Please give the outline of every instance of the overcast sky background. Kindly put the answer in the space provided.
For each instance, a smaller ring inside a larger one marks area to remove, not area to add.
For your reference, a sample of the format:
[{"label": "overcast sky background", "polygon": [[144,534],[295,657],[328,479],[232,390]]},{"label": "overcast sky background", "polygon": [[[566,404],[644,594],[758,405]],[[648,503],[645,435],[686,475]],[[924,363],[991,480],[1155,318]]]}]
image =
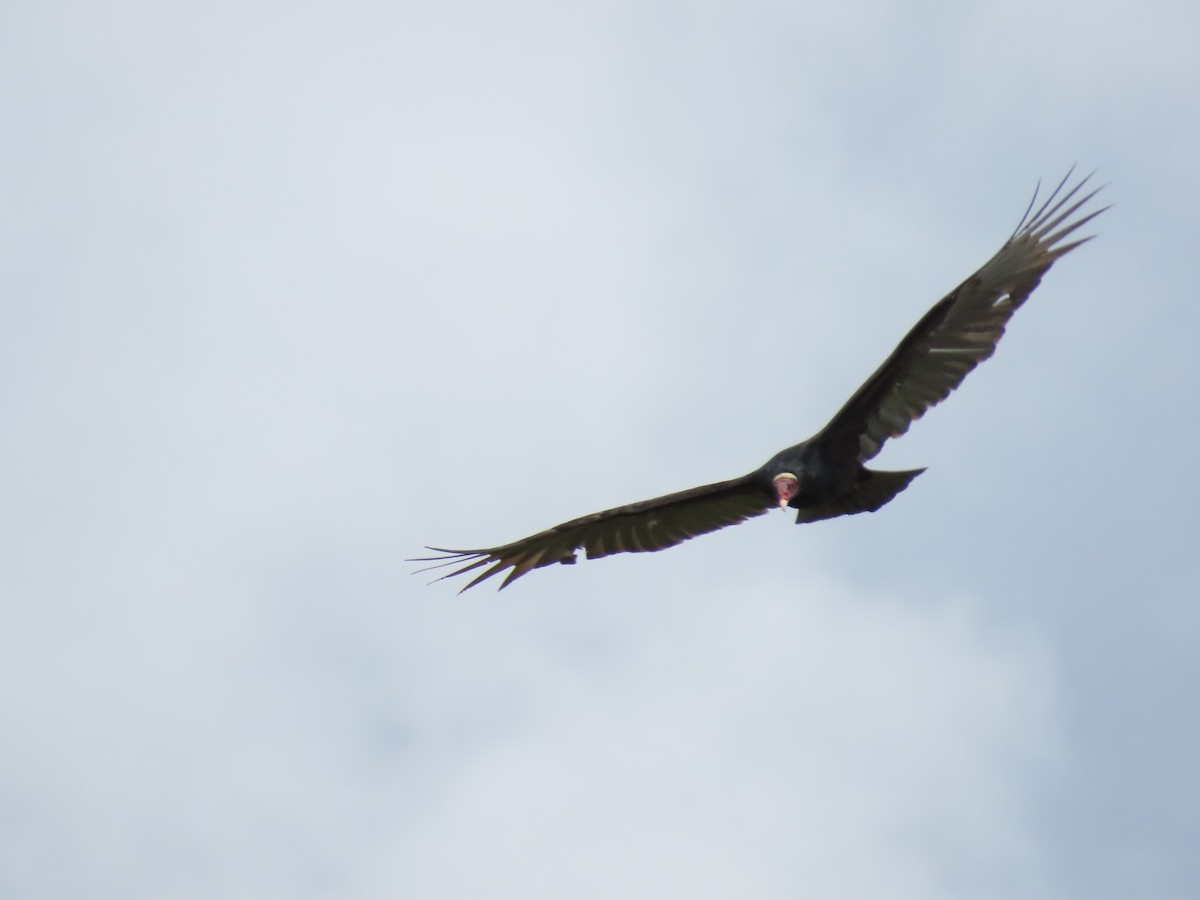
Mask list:
[{"label": "overcast sky background", "polygon": [[[1200,196],[1200,6],[1179,2],[855,2],[323,3],[13,1],[0,6],[0,889],[2,897],[593,897],[1182,898],[1200,894],[1200,617],[1197,593],[1197,201]],[[930,469],[884,511],[799,528],[775,514],[668,551],[537,571],[499,595],[409,575],[421,547],[498,545],[587,512],[741,474],[819,428],[933,302],[992,254],[1015,226],[1039,177],[1055,182],[1074,161],[1109,184],[1098,239],[1056,265],[987,364],[879,459],[881,467]]]}]

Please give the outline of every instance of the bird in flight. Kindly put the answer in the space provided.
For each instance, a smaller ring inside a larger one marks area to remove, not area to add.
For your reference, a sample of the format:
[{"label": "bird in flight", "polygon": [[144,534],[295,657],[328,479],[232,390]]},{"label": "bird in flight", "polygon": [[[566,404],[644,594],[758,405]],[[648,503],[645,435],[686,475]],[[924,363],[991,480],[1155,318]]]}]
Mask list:
[{"label": "bird in flight", "polygon": [[1012,315],[1023,304],[1055,261],[1092,237],[1063,241],[1108,207],[1089,212],[1084,208],[1100,188],[1083,193],[1091,174],[1067,188],[1072,169],[1036,211],[1037,191],[1013,234],[990,260],[932,307],[821,431],[807,440],[783,450],[748,475],[586,515],[508,544],[483,549],[457,550],[428,547],[438,555],[409,561],[433,564],[417,571],[458,566],[436,580],[477,572],[462,591],[507,570],[501,589],[531,570],[556,563],[573,564],[580,549],[590,560],[618,553],[657,551],[763,514],[775,507],[797,510],[797,524],[879,510],[925,470],[881,471],[863,465],[878,454],[887,439],[903,435],[912,423],[957,388],[972,369],[992,355]]}]

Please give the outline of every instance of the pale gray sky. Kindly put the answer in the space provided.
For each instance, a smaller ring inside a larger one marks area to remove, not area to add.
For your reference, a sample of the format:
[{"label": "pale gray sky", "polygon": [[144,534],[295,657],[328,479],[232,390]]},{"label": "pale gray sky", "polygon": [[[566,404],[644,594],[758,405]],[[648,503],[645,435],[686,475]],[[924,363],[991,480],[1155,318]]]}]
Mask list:
[{"label": "pale gray sky", "polygon": [[[16,0],[0,13],[0,897],[551,897],[1176,898],[1200,893],[1200,727],[1193,713],[1200,669],[1196,542],[1196,211],[1200,190],[1200,9],[1191,3],[704,3],[78,3]],[[1038,177],[1055,182],[1075,161],[1109,183],[1098,238],[1053,269],[988,363],[880,458],[881,467],[930,469],[883,512],[798,528],[776,514],[668,551],[537,571],[503,593],[426,585],[403,560],[425,545],[492,546],[597,509],[740,474],[820,427],[931,304],[996,250],[1018,221]]]}]

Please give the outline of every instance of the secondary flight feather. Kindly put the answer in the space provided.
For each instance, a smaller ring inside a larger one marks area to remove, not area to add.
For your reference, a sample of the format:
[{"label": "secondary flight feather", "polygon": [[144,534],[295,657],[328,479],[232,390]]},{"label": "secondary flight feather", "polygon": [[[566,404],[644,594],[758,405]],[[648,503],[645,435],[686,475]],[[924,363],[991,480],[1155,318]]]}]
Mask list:
[{"label": "secondary flight feather", "polygon": [[992,355],[1012,315],[1024,303],[1056,260],[1092,238],[1076,236],[1076,232],[1108,207],[1090,211],[1086,207],[1100,189],[1084,191],[1091,174],[1069,187],[1070,171],[1037,210],[1037,190],[1013,234],[990,260],[931,308],[819,433],[778,453],[759,468],[743,476],[583,516],[508,544],[483,549],[457,550],[430,547],[438,556],[412,560],[434,564],[418,571],[457,566],[437,580],[477,572],[462,591],[507,570],[501,589],[533,569],[557,563],[573,564],[580,549],[589,560],[621,552],[653,552],[763,514],[775,507],[796,509],[797,524],[880,509],[925,470],[883,471],[865,467],[889,438],[901,436],[925,411],[945,399],[978,364]]}]

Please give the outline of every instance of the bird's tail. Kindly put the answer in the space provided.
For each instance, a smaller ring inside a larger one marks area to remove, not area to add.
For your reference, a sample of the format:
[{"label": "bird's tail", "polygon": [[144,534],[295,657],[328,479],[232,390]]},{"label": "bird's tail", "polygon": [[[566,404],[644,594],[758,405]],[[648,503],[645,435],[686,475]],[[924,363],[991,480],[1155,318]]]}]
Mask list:
[{"label": "bird's tail", "polygon": [[860,479],[853,490],[842,496],[813,507],[802,508],[798,512],[796,522],[800,524],[845,515],[876,511],[889,502],[909,485],[912,480],[923,472],[925,468],[902,471],[880,471],[863,468]]}]

